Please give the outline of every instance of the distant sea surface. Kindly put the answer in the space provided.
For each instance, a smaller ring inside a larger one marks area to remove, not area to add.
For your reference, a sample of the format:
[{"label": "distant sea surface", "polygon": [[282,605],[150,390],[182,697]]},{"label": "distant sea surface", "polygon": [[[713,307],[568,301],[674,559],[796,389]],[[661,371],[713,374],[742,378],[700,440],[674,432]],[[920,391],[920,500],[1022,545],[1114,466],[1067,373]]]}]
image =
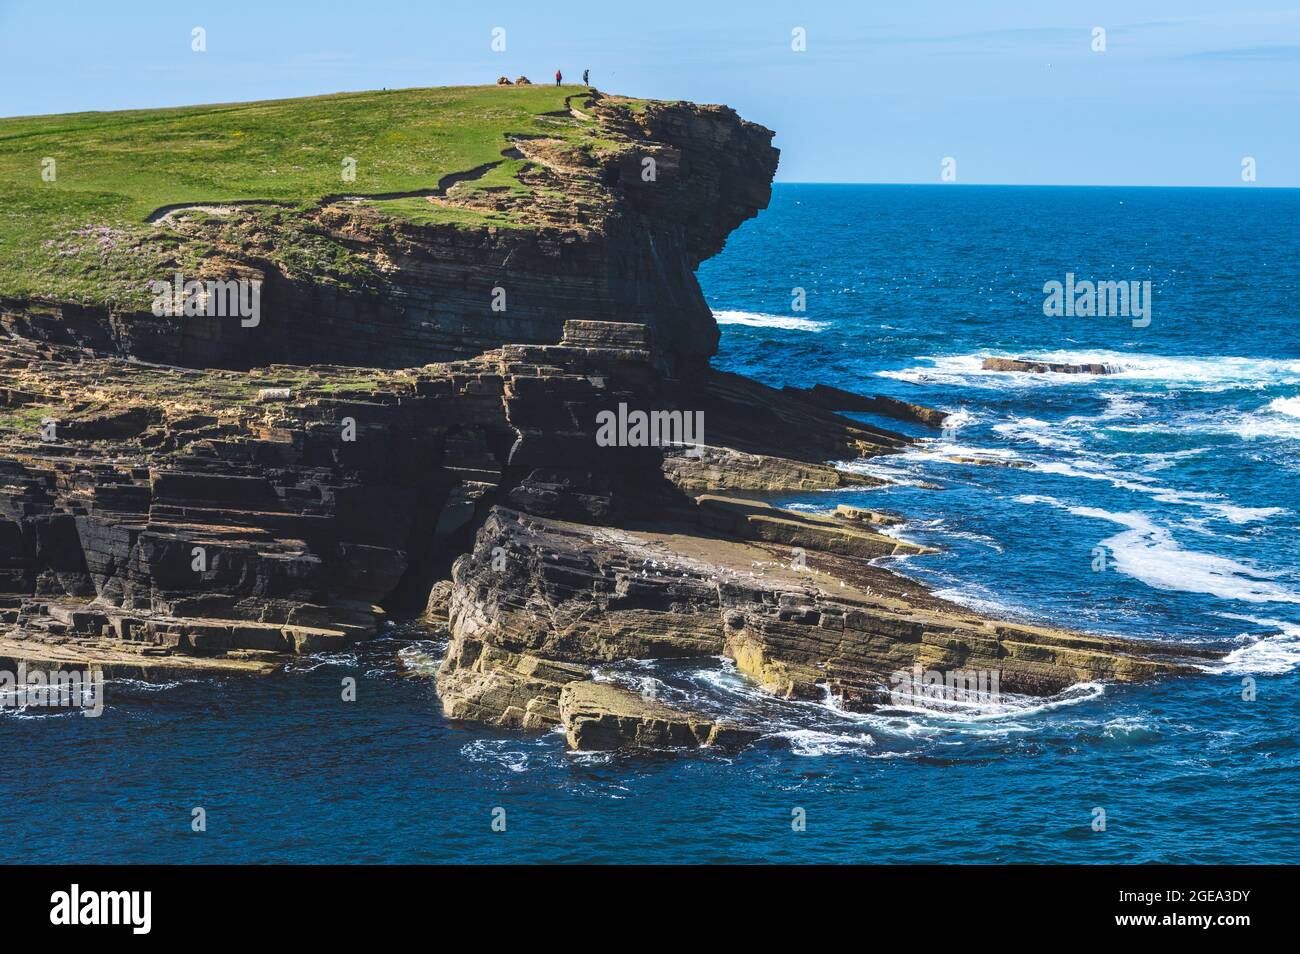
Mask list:
[{"label": "distant sea surface", "polygon": [[[0,709],[0,826],[15,862],[1154,862],[1300,862],[1300,281],[1300,191],[778,185],[770,208],[742,227],[699,277],[724,332],[717,364],[775,385],[823,383],[954,411],[949,431],[873,420],[928,440],[908,453],[845,465],[897,481],[891,488],[792,495],[784,505],[822,511],[842,502],[896,510],[908,517],[898,534],[943,550],[894,565],[956,601],[995,614],[1129,636],[1227,644],[1232,654],[1198,675],[1145,686],[1082,685],[1049,700],[1009,700],[955,717],[895,709],[864,716],[763,697],[723,661],[618,665],[608,678],[765,726],[768,737],[740,755],[642,756],[567,754],[559,734],[536,736],[451,724],[442,719],[429,677],[445,647],[422,631],[400,628],[353,654],[306,659],[273,679],[111,684],[102,718]],[[1043,285],[1073,272],[1077,281],[1151,281],[1151,324],[1139,329],[1126,317],[1045,317]],[[982,372],[988,355],[1110,365],[1106,376]],[[358,679],[357,701],[340,702],[342,677]],[[205,808],[207,832],[191,832],[192,808]],[[507,831],[490,830],[493,808],[506,808]],[[805,809],[806,831],[791,830],[794,808]],[[949,461],[953,455],[995,461],[983,467]],[[791,310],[796,287],[805,290],[806,311]],[[1106,831],[1093,831],[1094,809],[1105,810]]]}]

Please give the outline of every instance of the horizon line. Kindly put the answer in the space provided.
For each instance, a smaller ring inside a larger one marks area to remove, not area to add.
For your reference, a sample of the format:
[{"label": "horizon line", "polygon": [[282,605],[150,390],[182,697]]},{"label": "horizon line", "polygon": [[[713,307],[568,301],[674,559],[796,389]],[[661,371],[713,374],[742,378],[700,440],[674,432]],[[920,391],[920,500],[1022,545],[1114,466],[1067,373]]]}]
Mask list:
[{"label": "horizon line", "polygon": [[949,188],[960,187],[1060,188],[1133,189],[1213,189],[1243,191],[1265,190],[1282,191],[1300,191],[1300,185],[1262,185],[1255,183],[1235,185],[1197,185],[1102,183],[1024,183],[1002,182],[897,182],[833,180],[785,180],[775,179],[772,185],[800,185],[823,186],[855,185],[864,186],[911,186]]}]

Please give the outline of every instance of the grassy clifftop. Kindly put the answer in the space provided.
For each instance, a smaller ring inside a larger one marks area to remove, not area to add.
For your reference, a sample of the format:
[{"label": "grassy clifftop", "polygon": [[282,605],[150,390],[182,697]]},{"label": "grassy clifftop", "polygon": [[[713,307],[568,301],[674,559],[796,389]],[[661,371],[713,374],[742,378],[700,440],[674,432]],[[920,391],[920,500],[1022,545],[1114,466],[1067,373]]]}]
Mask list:
[{"label": "grassy clifftop", "polygon": [[[299,99],[163,109],[0,119],[0,296],[47,297],[86,302],[108,302],[133,297],[167,260],[169,223],[149,220],[170,206],[266,201],[304,209],[330,196],[378,196],[434,190],[449,176],[474,171],[457,189],[527,189],[516,176],[527,160],[507,155],[511,136],[544,136],[597,152],[606,146],[595,122],[570,115],[567,99],[585,91],[581,86],[443,87],[350,93]],[[378,205],[388,214],[417,221],[509,225],[477,210],[392,197]],[[346,159],[355,159],[355,179],[344,178]]]}]

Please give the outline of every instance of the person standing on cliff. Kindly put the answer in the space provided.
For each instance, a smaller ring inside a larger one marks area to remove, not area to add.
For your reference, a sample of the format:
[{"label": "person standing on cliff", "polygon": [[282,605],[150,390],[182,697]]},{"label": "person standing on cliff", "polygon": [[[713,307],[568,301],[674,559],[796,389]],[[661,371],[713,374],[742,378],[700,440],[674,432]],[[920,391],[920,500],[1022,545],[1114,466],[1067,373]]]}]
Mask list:
[{"label": "person standing on cliff", "polygon": [[557,87],[561,85],[562,79],[562,75],[561,71],[557,68],[555,75],[555,82]]},{"label": "person standing on cliff", "polygon": [[589,78],[589,69],[584,69],[583,76],[583,85],[590,87]]}]

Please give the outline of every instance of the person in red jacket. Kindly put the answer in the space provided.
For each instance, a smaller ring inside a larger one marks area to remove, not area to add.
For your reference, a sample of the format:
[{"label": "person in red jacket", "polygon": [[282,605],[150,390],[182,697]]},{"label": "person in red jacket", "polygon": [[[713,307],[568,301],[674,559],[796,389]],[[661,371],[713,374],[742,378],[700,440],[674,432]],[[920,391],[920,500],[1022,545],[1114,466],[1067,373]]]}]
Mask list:
[{"label": "person in red jacket", "polygon": [[555,75],[555,81],[557,87],[561,85],[562,77],[561,71],[557,68]]}]

